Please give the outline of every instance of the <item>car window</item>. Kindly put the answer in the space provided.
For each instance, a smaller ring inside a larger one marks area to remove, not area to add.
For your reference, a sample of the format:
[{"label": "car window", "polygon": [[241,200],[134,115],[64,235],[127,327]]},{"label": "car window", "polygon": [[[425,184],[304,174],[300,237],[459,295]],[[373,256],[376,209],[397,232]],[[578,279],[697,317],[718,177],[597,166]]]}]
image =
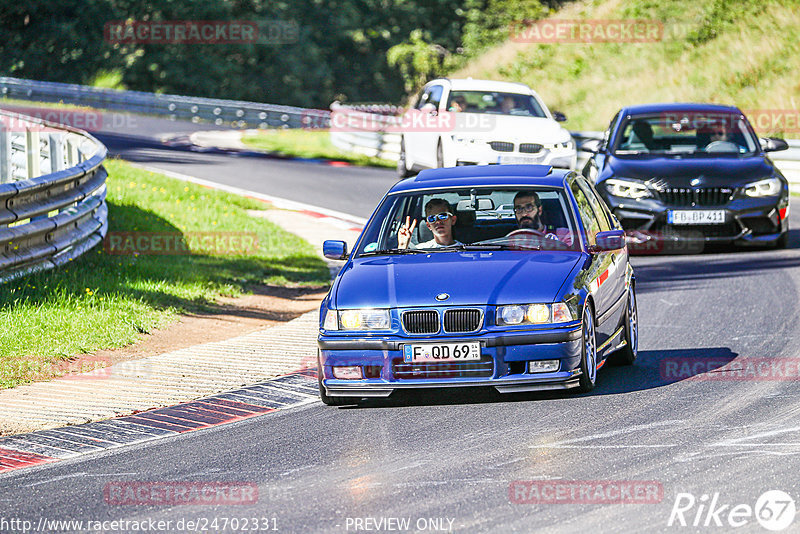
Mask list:
[{"label": "car window", "polygon": [[590,246],[596,244],[595,236],[602,228],[589,199],[586,194],[578,185],[578,180],[573,180],[571,184],[571,190],[577,202],[580,215],[586,231],[587,242]]},{"label": "car window", "polygon": [[433,85],[429,90],[429,96],[427,102],[433,104],[438,110],[442,98],[443,90],[443,86],[439,85]]},{"label": "car window", "polygon": [[614,150],[615,155],[635,155],[657,153],[715,157],[722,155],[735,155],[753,154],[758,150],[759,146],[743,116],[728,112],[707,113],[674,111],[651,115],[639,115],[628,117],[616,138]]},{"label": "car window", "polygon": [[448,107],[451,111],[460,111],[472,113],[499,114],[533,117],[546,117],[541,106],[534,96],[526,94],[491,91],[475,91],[456,90],[449,92]]},{"label": "car window", "polygon": [[610,223],[605,210],[603,208],[603,203],[594,191],[585,180],[578,178],[576,181],[585,194],[598,220],[600,231],[609,231],[611,228]]},{"label": "car window", "polygon": [[[368,224],[355,254],[396,252],[401,249],[410,253],[419,248],[427,248],[456,242],[460,245],[470,246],[480,244],[500,249],[510,248],[532,250],[577,250],[576,226],[564,188],[526,187],[511,188],[507,186],[502,188],[478,187],[431,190],[387,196]],[[514,200],[521,191],[528,197],[532,191],[538,200],[541,211],[530,209],[523,212],[536,221],[537,236],[518,235],[512,239],[507,236],[527,225],[521,223],[525,215],[516,216]],[[451,226],[450,241],[446,244],[437,241],[432,231],[438,221],[426,221],[426,216],[448,213],[444,221]]]}]

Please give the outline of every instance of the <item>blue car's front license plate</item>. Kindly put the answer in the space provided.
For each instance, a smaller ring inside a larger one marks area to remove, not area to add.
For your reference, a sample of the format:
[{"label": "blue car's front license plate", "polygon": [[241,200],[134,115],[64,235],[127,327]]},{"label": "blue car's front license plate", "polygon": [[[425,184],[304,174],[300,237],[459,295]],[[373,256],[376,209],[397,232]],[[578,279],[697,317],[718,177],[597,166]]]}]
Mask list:
[{"label": "blue car's front license plate", "polygon": [[404,362],[408,363],[419,362],[464,361],[469,361],[480,360],[480,342],[463,342],[461,343],[419,344],[406,344],[404,347]]}]

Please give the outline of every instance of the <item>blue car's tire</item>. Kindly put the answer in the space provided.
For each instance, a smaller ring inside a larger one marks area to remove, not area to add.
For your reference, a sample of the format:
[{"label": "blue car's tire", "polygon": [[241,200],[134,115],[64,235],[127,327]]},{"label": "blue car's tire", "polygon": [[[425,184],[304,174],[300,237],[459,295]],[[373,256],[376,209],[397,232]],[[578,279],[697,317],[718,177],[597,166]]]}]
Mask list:
[{"label": "blue car's tire", "polygon": [[584,309],[583,313],[582,330],[582,341],[580,366],[581,374],[579,378],[579,391],[583,393],[591,391],[595,387],[597,375],[597,349],[595,325],[593,311],[591,306],[587,304]]},{"label": "blue car's tire", "polygon": [[631,284],[628,295],[628,299],[625,317],[625,324],[624,337],[626,344],[618,353],[618,361],[624,365],[632,365],[638,357],[638,312],[635,292],[633,284]]}]

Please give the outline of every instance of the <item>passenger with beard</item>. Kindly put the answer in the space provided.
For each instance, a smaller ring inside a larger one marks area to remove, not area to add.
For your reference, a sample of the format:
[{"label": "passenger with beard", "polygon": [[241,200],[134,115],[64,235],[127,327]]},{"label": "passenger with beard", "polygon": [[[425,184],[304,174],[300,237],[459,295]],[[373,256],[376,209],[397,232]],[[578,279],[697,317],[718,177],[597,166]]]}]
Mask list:
[{"label": "passenger with beard", "polygon": [[566,228],[558,228],[551,226],[545,225],[542,219],[543,207],[537,193],[532,191],[519,191],[514,198],[514,213],[519,229],[514,231],[510,235],[521,230],[530,230],[546,238],[558,240],[571,247],[573,239],[570,231]]}]

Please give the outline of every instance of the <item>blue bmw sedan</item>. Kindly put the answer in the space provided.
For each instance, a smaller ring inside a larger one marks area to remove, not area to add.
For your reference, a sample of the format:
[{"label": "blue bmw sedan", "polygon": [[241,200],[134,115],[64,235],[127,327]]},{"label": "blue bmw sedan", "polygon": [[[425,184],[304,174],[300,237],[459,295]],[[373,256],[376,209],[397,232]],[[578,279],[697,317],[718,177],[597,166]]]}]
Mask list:
[{"label": "blue bmw sedan", "polygon": [[615,350],[623,363],[633,363],[637,356],[638,328],[634,272],[628,260],[624,231],[589,181],[578,173],[537,165],[491,165],[427,170],[392,187],[370,218],[351,253],[343,241],[325,241],[324,256],[346,261],[321,305],[318,345],[319,388],[322,401],[332,406],[353,403],[365,397],[386,397],[397,389],[470,386],[488,386],[504,392],[575,388],[585,392],[595,387],[597,372]]},{"label": "blue bmw sedan", "polygon": [[[766,154],[789,147],[784,140],[773,138],[758,139],[746,116],[737,108],[723,105],[670,103],[633,106],[621,109],[612,120],[602,141],[585,144],[583,148],[595,153],[583,170],[628,233],[632,250],[702,251],[706,242],[786,246],[788,237],[789,183]],[[656,241],[670,246],[650,248],[649,241]]]}]

